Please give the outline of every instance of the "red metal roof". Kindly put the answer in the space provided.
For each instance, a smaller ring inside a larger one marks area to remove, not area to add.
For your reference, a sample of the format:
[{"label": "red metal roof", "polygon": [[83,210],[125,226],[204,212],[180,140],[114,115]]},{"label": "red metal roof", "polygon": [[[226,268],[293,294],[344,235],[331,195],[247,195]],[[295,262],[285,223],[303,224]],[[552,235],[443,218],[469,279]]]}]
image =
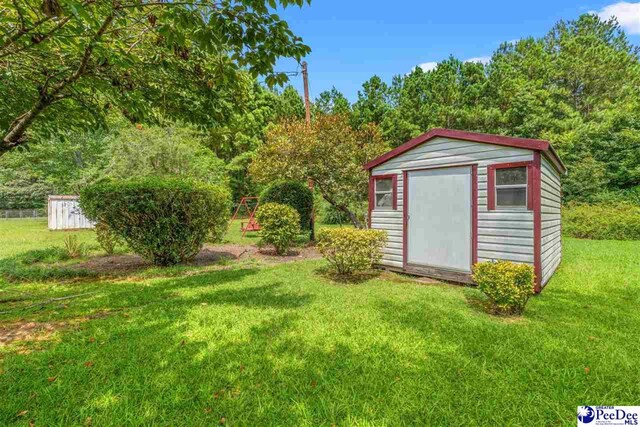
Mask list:
[{"label": "red metal roof", "polygon": [[368,170],[385,162],[411,149],[436,137],[444,137],[461,140],[520,148],[528,149],[543,152],[561,174],[566,173],[566,168],[554,149],[548,141],[534,139],[511,137],[506,136],[480,133],[449,129],[435,128],[409,141],[365,164],[363,168]]}]

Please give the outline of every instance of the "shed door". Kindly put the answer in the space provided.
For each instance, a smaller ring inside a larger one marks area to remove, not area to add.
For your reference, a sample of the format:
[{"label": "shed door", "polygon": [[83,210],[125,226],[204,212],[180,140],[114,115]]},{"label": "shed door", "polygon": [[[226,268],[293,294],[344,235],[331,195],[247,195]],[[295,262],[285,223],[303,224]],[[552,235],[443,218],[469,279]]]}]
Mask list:
[{"label": "shed door", "polygon": [[465,271],[470,272],[472,242],[471,221],[472,169],[468,166],[463,167],[443,168],[408,172],[408,198],[407,263],[412,264]]}]

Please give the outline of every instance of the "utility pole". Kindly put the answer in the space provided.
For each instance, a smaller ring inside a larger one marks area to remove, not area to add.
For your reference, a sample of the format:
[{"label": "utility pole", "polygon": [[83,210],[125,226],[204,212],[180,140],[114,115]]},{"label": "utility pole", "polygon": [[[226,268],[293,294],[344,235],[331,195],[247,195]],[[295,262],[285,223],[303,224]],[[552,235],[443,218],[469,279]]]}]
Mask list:
[{"label": "utility pole", "polygon": [[[303,61],[301,64],[302,70],[304,93],[305,117],[306,123],[309,127],[311,123],[310,107],[309,94],[308,75],[307,62]],[[315,209],[313,209],[311,213],[311,227],[310,240],[315,242]],[[313,195],[314,184],[312,179],[308,179],[308,185]]]},{"label": "utility pole", "polygon": [[309,93],[308,78],[308,74],[307,63],[305,60],[301,63],[303,80],[304,90],[305,117],[307,125],[311,124],[310,108]]}]

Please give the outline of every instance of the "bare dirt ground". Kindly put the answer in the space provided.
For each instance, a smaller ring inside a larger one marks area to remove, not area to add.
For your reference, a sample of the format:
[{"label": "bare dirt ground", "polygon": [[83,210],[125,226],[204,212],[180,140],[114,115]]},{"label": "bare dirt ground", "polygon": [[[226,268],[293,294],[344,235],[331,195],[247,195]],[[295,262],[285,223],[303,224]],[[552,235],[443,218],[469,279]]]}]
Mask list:
[{"label": "bare dirt ground", "polygon": [[89,315],[64,321],[38,322],[21,320],[10,323],[0,324],[0,347],[15,342],[25,342],[44,341],[49,340],[55,331],[75,327],[82,323],[90,320],[107,316],[111,314],[109,311],[103,311]]},{"label": "bare dirt ground", "polygon": [[[252,245],[225,244],[223,245],[206,245],[194,260],[186,265],[193,266],[208,266],[224,260],[257,259],[269,264],[275,264],[310,259],[314,259],[322,257],[314,246],[292,249],[287,255],[276,255],[272,249],[261,249]],[[91,271],[99,275],[125,275],[129,273],[134,273],[152,266],[150,262],[134,254],[115,255],[95,257],[86,261],[74,265],[73,268]]]}]

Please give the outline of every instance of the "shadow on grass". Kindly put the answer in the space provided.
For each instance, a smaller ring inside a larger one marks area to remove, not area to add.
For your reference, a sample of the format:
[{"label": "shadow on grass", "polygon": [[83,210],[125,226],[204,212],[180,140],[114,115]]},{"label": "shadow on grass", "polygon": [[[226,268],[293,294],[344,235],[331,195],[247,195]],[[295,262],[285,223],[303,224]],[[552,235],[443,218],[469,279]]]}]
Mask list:
[{"label": "shadow on grass", "polygon": [[378,278],[383,274],[382,270],[373,270],[361,272],[357,272],[349,275],[337,273],[335,270],[328,266],[322,266],[314,270],[314,273],[334,283],[343,285],[356,284],[361,284],[370,280]]},{"label": "shadow on grass", "polygon": [[299,294],[288,292],[277,292],[282,286],[282,282],[277,282],[266,285],[244,288],[235,290],[225,289],[214,292],[202,297],[200,301],[212,304],[231,304],[251,308],[279,308],[283,309],[298,308],[311,302],[312,298],[311,294]]},{"label": "shadow on grass", "polygon": [[213,251],[209,249],[203,249],[193,261],[188,262],[168,267],[158,267],[137,255],[129,254],[98,256],[72,260],[59,248],[49,248],[42,250],[33,250],[8,258],[0,259],[0,277],[11,283],[61,281],[73,281],[78,279],[97,278],[109,278],[122,277],[133,274],[143,273],[147,276],[174,275],[182,273],[186,270],[200,267],[221,264],[237,258],[233,253],[222,251]]}]

